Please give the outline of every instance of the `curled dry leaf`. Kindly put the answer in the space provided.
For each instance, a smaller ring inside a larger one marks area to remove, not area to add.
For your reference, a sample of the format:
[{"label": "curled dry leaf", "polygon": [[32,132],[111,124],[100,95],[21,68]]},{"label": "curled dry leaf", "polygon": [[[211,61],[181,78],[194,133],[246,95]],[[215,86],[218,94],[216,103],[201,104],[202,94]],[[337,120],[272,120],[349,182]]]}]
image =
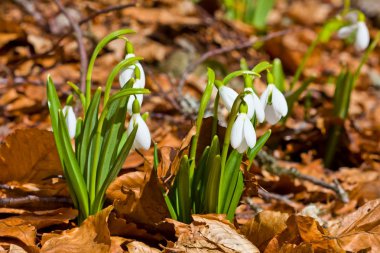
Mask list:
[{"label": "curled dry leaf", "polygon": [[178,225],[180,230],[178,241],[172,247],[165,252],[187,252],[191,253],[194,252],[225,252],[231,253],[240,252],[244,253],[248,252],[252,253],[259,252],[256,246],[255,246],[242,235],[238,233],[232,224],[225,220],[221,219],[221,217],[216,215],[193,215],[194,222],[187,226],[187,230],[184,229],[184,225],[178,222],[173,223],[177,229]]},{"label": "curled dry leaf", "polygon": [[14,219],[11,218],[7,219],[0,220],[0,242],[11,242],[21,247],[28,252],[33,252],[31,253],[39,252],[39,250],[35,243],[37,231],[35,227],[29,224],[25,223],[25,221],[21,219]]},{"label": "curled dry leaf", "polygon": [[248,240],[249,240],[260,249],[262,253],[271,239],[286,229],[286,221],[288,218],[290,216],[286,213],[277,212],[273,211],[263,211],[258,213],[255,217],[242,226],[241,230],[242,234],[246,236]]},{"label": "curled dry leaf", "polygon": [[46,178],[58,175],[62,173],[61,165],[56,148],[52,132],[36,129],[25,129],[23,130],[18,130],[13,134],[7,137],[4,142],[0,147],[0,182],[5,183],[11,181],[15,181],[31,183],[44,183]]},{"label": "curled dry leaf", "polygon": [[[331,236],[327,230],[321,227],[317,221],[310,217],[303,216],[297,215],[291,215],[286,222],[287,228],[273,238],[269,243],[264,252],[266,253],[279,252],[330,252],[343,253],[344,251],[339,245],[335,239]],[[313,249],[310,251],[306,251],[306,249],[311,247]],[[293,251],[288,251],[292,248],[296,249]]]},{"label": "curled dry leaf", "polygon": [[98,253],[110,252],[111,243],[110,232],[109,232],[107,220],[110,213],[113,207],[109,206],[96,214],[87,218],[80,227],[65,231],[61,234],[43,234],[42,241],[42,246],[41,253],[65,252],[70,253],[81,253],[85,252]]},{"label": "curled dry leaf", "polygon": [[141,242],[135,241],[132,242],[127,244],[128,252],[131,253],[157,253],[161,252],[161,251],[155,248],[153,248]]},{"label": "curled dry leaf", "polygon": [[[347,251],[357,252],[361,251],[370,252],[380,252],[380,199],[376,199],[368,202],[357,210],[345,216],[341,217],[334,221],[332,221],[329,230],[337,239],[342,248]],[[369,249],[371,251],[364,251]]]}]

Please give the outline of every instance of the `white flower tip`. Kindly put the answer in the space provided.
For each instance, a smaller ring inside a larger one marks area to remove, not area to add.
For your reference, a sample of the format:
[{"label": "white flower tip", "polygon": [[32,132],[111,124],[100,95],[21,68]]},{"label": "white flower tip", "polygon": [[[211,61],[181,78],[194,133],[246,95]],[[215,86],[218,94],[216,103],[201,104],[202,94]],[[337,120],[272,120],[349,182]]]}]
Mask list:
[{"label": "white flower tip", "polygon": [[368,29],[365,23],[366,22],[361,21],[356,25],[358,25],[356,37],[355,42],[355,48],[357,51],[361,51],[365,50],[368,46],[370,41],[370,37]]}]

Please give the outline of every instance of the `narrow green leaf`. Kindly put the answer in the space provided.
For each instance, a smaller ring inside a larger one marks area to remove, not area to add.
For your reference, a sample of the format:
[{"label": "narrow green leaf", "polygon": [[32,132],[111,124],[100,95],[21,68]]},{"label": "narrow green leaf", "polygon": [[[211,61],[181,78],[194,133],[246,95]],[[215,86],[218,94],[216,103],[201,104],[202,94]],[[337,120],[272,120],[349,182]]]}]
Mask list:
[{"label": "narrow green leaf", "polygon": [[237,173],[238,175],[235,188],[233,191],[233,195],[231,199],[230,204],[227,210],[227,219],[233,222],[234,215],[236,211],[236,209],[240,201],[242,193],[243,193],[244,189],[244,180],[242,172],[239,170]]},{"label": "narrow green leaf", "polygon": [[207,181],[206,180],[205,201],[205,213],[216,213],[217,211],[218,202],[219,186],[220,183],[221,163],[220,155],[217,155],[213,157],[213,161],[209,170],[210,170]]},{"label": "narrow green leaf", "polygon": [[266,71],[266,70],[271,68],[272,66],[272,64],[267,61],[262,61],[264,62],[261,62],[255,66],[252,70],[254,72],[258,74],[259,74],[264,71]]},{"label": "narrow green leaf", "polygon": [[180,164],[180,168],[178,172],[177,179],[178,177],[178,187],[179,207],[180,211],[179,212],[179,216],[182,221],[186,223],[190,223],[191,219],[191,212],[190,207],[191,209],[190,200],[190,183],[189,166],[188,157],[185,155],[181,160]]},{"label": "narrow green leaf", "polygon": [[273,62],[273,66],[272,71],[274,79],[274,83],[277,88],[282,92],[286,91],[285,90],[285,77],[282,65],[281,60],[277,58],[275,58]]},{"label": "narrow green leaf", "polygon": [[248,161],[249,159],[249,164],[248,169],[252,163],[254,159],[258,153],[263,147],[269,138],[271,134],[271,130],[269,129],[258,139],[254,147],[249,149],[247,153]]},{"label": "narrow green leaf", "polygon": [[264,30],[266,26],[267,17],[269,13],[273,7],[274,3],[274,0],[257,0],[255,11],[252,24],[253,24],[253,26],[261,30]]},{"label": "narrow green leaf", "polygon": [[257,72],[249,70],[239,70],[231,73],[224,78],[222,82],[224,86],[225,85],[228,84],[232,79],[241,76],[246,75],[250,75],[258,77],[260,77],[260,76]]}]

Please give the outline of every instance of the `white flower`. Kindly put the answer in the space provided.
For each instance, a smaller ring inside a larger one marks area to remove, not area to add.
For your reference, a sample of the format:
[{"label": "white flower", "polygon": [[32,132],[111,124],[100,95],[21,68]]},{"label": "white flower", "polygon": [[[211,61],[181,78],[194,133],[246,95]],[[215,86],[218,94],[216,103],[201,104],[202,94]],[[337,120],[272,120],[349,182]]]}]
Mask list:
[{"label": "white flower", "polygon": [[252,88],[245,88],[244,91],[249,91],[250,93],[244,97],[244,101],[245,101],[248,107],[248,111],[247,114],[250,119],[255,115],[259,122],[261,123],[264,121],[265,117],[265,115],[264,110],[259,98],[258,97],[255,93]]},{"label": "white flower", "polygon": [[128,135],[132,132],[135,125],[139,126],[138,127],[134,142],[132,148],[133,149],[139,149],[143,148],[143,149],[147,150],[150,148],[151,142],[151,137],[149,129],[147,125],[141,116],[140,113],[133,113],[128,127],[127,132]]},{"label": "white flower", "polygon": [[238,95],[238,93],[234,90],[233,89],[223,85],[217,89],[219,89],[220,98],[226,107],[229,112],[231,111],[233,104]]},{"label": "white flower", "polygon": [[286,100],[283,94],[278,90],[274,84],[269,84],[266,89],[263,93],[260,98],[261,103],[264,108],[266,121],[270,123],[270,124],[274,124],[276,123],[283,117],[288,113],[288,108]]},{"label": "white flower", "polygon": [[[145,86],[145,73],[143,69],[141,64],[138,62],[133,65],[130,66],[124,70],[123,70],[119,76],[119,82],[121,87],[123,87],[134,75],[136,66],[137,66],[140,72],[140,79],[136,79],[135,82],[132,87],[135,88],[144,88]],[[132,105],[134,100],[135,99],[131,96],[128,102],[127,108],[129,113],[133,112],[132,111]],[[143,94],[139,94],[135,95],[135,97],[139,102],[140,106],[142,104],[143,98]],[[131,58],[136,56],[133,54],[127,54],[125,58],[126,59]]]},{"label": "white flower", "polygon": [[351,25],[343,27],[337,33],[338,37],[343,39],[347,38],[352,35],[351,34],[355,33],[355,40],[354,45],[356,50],[358,51],[362,51],[366,49],[368,47],[370,40],[369,32],[367,27],[364,21],[359,21]]},{"label": "white flower", "polygon": [[62,112],[65,118],[68,131],[70,138],[72,139],[75,137],[76,131],[77,120],[72,106],[64,106],[64,109],[63,107]]},{"label": "white flower", "polygon": [[255,146],[256,142],[256,134],[253,126],[247,114],[245,113],[239,113],[233,125],[231,133],[231,146],[235,149],[240,153],[244,153],[247,149],[248,147],[252,148]]}]

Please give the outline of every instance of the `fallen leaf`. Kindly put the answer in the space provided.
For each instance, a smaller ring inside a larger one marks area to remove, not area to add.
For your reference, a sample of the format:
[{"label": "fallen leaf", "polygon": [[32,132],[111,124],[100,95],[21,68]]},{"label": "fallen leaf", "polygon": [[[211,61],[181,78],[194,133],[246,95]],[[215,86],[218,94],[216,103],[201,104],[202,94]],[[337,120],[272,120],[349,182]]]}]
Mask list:
[{"label": "fallen leaf", "polygon": [[260,249],[263,253],[267,245],[272,238],[286,229],[286,221],[290,214],[271,211],[263,211],[259,213],[252,219],[242,226],[241,230],[242,234],[246,236],[248,240],[249,240]]},{"label": "fallen leaf", "polygon": [[0,146],[0,182],[5,183],[11,181],[16,181],[30,183],[42,183],[47,180],[44,179],[62,174],[61,166],[54,140],[53,133],[45,130],[33,129],[25,129],[23,130],[16,130],[16,132],[6,138],[4,143]]},{"label": "fallen leaf", "polygon": [[95,253],[102,253],[109,252],[111,245],[111,239],[107,221],[110,213],[113,207],[109,206],[96,214],[87,218],[81,225],[80,227],[64,231],[62,234],[44,234],[42,238],[42,246],[41,253],[57,252],[78,253],[88,252]]},{"label": "fallen leaf", "polygon": [[157,253],[161,252],[161,251],[155,248],[153,248],[141,242],[135,241],[132,242],[127,244],[128,252],[131,253]]},{"label": "fallen leaf", "polygon": [[[310,217],[303,216],[297,215],[291,215],[286,222],[287,228],[273,238],[268,244],[265,250],[265,253],[278,252],[289,252],[289,245],[302,246],[299,251],[295,251],[298,252],[345,252],[339,245],[337,241],[331,236],[327,230],[321,227],[317,221]],[[312,251],[305,251],[305,247],[310,247],[302,245],[311,245]]]},{"label": "fallen leaf", "polygon": [[347,251],[358,252],[363,250],[370,249],[370,251],[364,251],[367,252],[380,252],[380,199],[376,199],[368,202],[357,210],[349,214],[330,222],[329,230],[334,237],[336,238],[343,249]]},{"label": "fallen leaf", "polygon": [[226,252],[230,253],[237,252],[251,252],[249,253],[259,252],[256,246],[255,246],[242,235],[238,233],[232,224],[225,220],[221,220],[221,216],[216,215],[193,215],[194,222],[187,226],[187,232],[182,224],[176,221],[174,224],[176,228],[180,225],[181,232],[177,241],[172,248],[167,248],[168,252],[190,252],[188,253],[197,252]]}]

